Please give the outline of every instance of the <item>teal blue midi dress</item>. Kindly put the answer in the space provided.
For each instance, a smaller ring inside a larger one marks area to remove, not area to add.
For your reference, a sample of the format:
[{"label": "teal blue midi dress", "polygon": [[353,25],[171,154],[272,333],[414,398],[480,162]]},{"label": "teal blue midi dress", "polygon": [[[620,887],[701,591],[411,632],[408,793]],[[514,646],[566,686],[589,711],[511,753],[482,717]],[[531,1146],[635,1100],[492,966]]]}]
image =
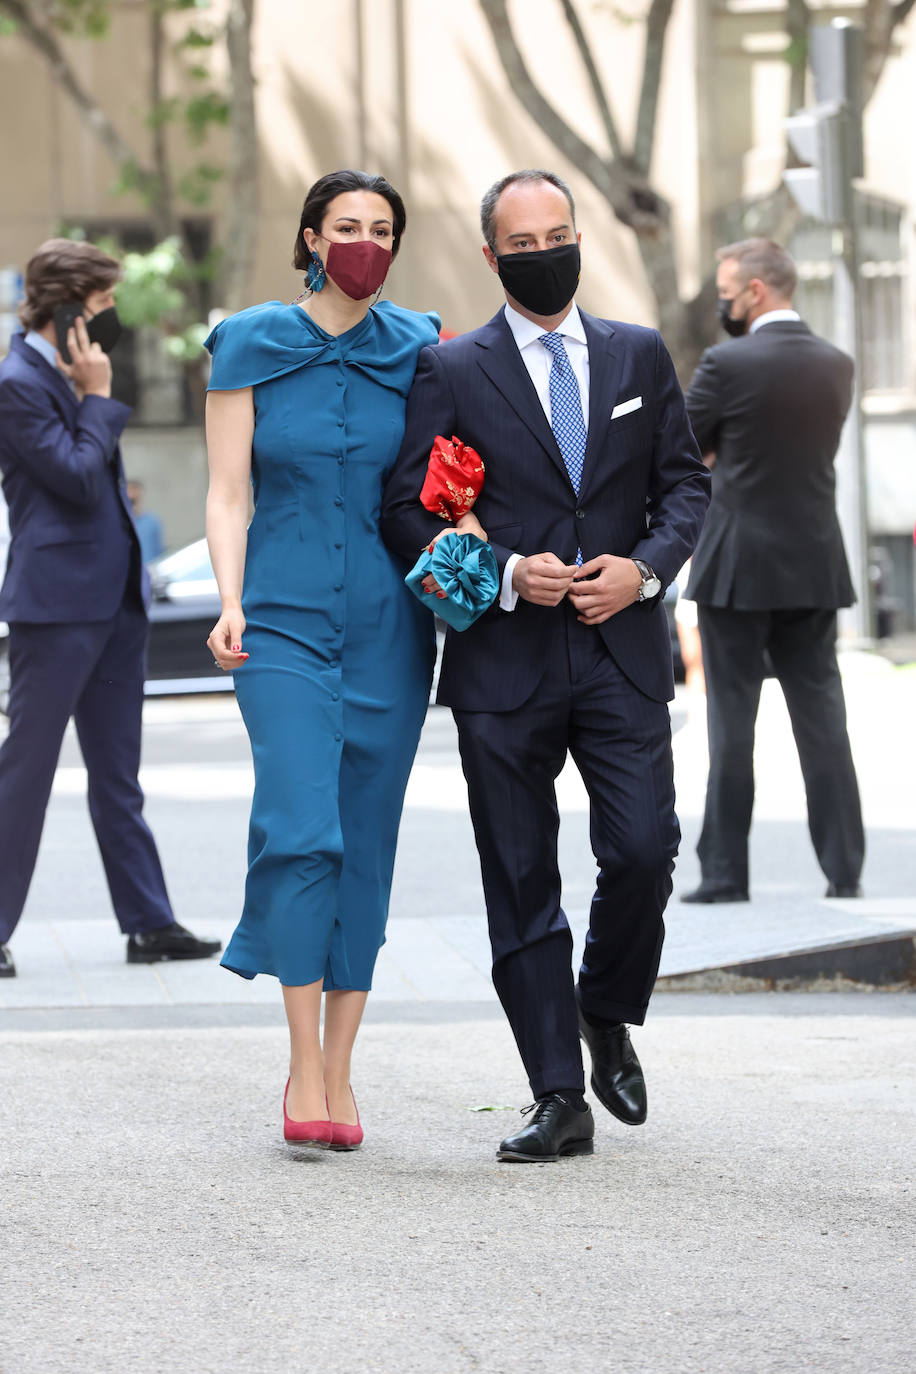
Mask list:
[{"label": "teal blue midi dress", "polygon": [[378,530],[382,488],[402,440],[406,400],[421,348],[437,341],[438,318],[379,303],[357,326],[336,338],[323,332],[299,306],[270,301],[220,322],[206,342],[213,356],[209,391],[253,387],[255,422],[251,464],[255,509],[248,535],[242,602],[246,623],[243,648],[251,656],[235,674],[236,694],[251,742],[255,778],[243,913],[221,963],[246,979],[268,972],[290,987],[323,981],[326,990],[368,989],[385,932],[398,829],[405,791],[428,702],[435,651],[433,616],[404,587],[405,566],[384,546]]}]

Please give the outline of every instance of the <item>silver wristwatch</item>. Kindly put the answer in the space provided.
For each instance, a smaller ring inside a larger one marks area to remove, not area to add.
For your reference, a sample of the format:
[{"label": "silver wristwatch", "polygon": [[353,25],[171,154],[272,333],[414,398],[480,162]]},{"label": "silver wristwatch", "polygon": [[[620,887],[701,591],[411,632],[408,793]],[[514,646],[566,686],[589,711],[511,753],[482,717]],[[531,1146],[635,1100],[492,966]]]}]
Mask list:
[{"label": "silver wristwatch", "polygon": [[642,560],[634,558],[632,560],[640,574],[642,582],[637,594],[637,599],[642,602],[652,600],[660,593],[662,584],[659,578],[652,568]]}]

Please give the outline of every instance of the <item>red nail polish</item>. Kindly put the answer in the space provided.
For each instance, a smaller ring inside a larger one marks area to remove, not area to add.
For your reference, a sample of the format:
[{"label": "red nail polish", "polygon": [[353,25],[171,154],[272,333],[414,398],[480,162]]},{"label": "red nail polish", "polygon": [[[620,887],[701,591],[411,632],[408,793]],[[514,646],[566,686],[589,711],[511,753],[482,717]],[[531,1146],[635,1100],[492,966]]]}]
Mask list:
[{"label": "red nail polish", "polygon": [[443,591],[436,592],[437,599],[446,599],[446,595]]},{"label": "red nail polish", "polygon": [[240,652],[240,644],[233,644],[232,647],[232,651],[235,652]]}]

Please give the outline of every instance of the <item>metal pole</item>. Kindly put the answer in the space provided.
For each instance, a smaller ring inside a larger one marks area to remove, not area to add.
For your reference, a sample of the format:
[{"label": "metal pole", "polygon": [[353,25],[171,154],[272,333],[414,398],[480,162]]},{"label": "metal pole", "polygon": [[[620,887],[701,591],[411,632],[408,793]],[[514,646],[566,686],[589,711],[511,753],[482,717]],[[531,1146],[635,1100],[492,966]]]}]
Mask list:
[{"label": "metal pole", "polygon": [[873,637],[872,590],[869,575],[867,503],[867,475],[864,446],[862,405],[864,346],[854,186],[853,179],[864,175],[864,153],[862,135],[862,84],[864,68],[864,33],[846,19],[833,19],[829,25],[814,25],[810,37],[810,57],[817,100],[836,102],[842,114],[838,123],[839,220],[832,234],[834,290],[834,342],[852,357],[854,364],[853,396],[836,459],[837,509],[858,600],[855,606],[839,613],[840,636],[847,643],[867,644]]},{"label": "metal pole", "polygon": [[863,357],[857,242],[850,194],[850,221],[833,230],[834,299],[834,343],[852,356],[854,362],[853,395],[836,458],[837,510],[858,601],[854,606],[839,613],[840,638],[847,644],[866,645],[873,637],[871,584],[869,574],[867,502],[867,483],[862,416],[862,363]]}]

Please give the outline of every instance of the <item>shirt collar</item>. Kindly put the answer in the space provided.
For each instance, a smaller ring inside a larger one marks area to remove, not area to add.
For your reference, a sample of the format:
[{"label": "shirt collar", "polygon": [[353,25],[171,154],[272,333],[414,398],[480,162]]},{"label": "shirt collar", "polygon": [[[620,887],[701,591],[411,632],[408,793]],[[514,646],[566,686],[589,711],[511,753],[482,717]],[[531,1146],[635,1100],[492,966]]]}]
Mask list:
[{"label": "shirt collar", "polygon": [[[537,340],[548,331],[521,314],[507,303],[505,307],[505,318],[520,351]],[[587,347],[587,341],[582,320],[574,301],[570,311],[554,332],[580,342]]]},{"label": "shirt collar", "polygon": [[797,311],[790,309],[777,309],[765,313],[755,319],[750,326],[748,332],[753,334],[763,325],[776,322],[791,321],[798,322],[801,318]]},{"label": "shirt collar", "polygon": [[25,334],[24,342],[36,351],[56,370],[56,347],[36,330],[30,330]]}]

